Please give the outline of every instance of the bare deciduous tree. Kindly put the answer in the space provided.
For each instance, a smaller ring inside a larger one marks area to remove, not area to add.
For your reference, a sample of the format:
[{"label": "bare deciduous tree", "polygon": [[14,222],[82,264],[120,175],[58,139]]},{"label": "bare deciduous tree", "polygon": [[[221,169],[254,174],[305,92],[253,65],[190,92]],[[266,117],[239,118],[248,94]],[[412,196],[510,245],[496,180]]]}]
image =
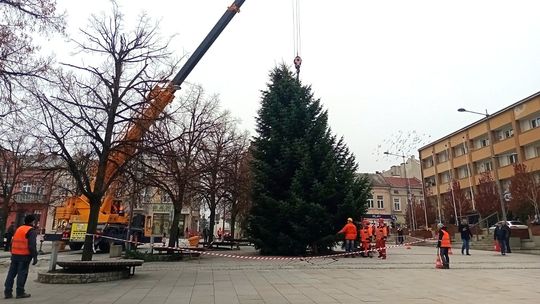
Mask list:
[{"label": "bare deciduous tree", "polygon": [[38,56],[39,47],[34,41],[33,37],[34,33],[45,34],[64,31],[64,16],[56,12],[56,1],[52,0],[0,0],[0,100],[0,118],[4,117],[17,110],[17,102],[21,102],[29,78],[38,77],[43,77],[50,66],[53,58]]},{"label": "bare deciduous tree", "polygon": [[[132,30],[125,30],[124,18],[114,1],[110,15],[103,14],[91,16],[89,27],[81,31],[82,37],[80,41],[74,41],[80,54],[92,58],[92,62],[101,62],[96,65],[89,64],[63,63],[64,71],[56,71],[53,81],[54,85],[34,95],[39,101],[39,108],[32,115],[38,119],[41,127],[38,131],[46,133],[46,141],[52,154],[61,156],[73,177],[79,190],[90,205],[90,214],[87,232],[93,235],[96,231],[99,211],[103,197],[121,170],[135,155],[140,143],[141,136],[156,119],[162,108],[173,98],[159,98],[158,94],[166,94],[171,93],[155,88],[157,80],[163,79],[170,75],[170,71],[162,72],[163,67],[175,67],[166,60],[171,56],[167,50],[168,42],[161,41],[158,35],[158,25],[153,23],[145,14],[141,15]],[[91,235],[86,235],[82,260],[91,260],[93,247]]]},{"label": "bare deciduous tree", "polygon": [[185,96],[179,100],[179,105],[170,114],[167,120],[159,122],[152,131],[147,134],[146,140],[153,148],[146,149],[145,157],[141,157],[145,168],[145,181],[148,185],[156,188],[170,197],[174,208],[169,241],[169,246],[174,246],[179,236],[178,224],[180,219],[182,207],[187,205],[195,195],[194,189],[201,176],[201,169],[198,163],[201,155],[203,141],[215,127],[215,123],[218,106],[218,100],[214,98],[207,98],[201,87],[195,86],[188,89]]}]

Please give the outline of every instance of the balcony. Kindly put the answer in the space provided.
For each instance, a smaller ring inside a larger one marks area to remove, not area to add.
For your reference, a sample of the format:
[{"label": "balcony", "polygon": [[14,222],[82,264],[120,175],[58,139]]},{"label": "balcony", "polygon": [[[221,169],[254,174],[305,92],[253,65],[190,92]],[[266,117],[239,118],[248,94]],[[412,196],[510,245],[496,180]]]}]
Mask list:
[{"label": "balcony", "polygon": [[15,203],[30,204],[42,204],[46,203],[46,196],[42,194],[25,192],[20,192],[13,195],[13,200]]},{"label": "balcony", "polygon": [[529,130],[528,130],[519,135],[519,142],[520,146],[524,146],[534,142],[537,141],[540,137],[540,127]]},{"label": "balcony", "polygon": [[501,141],[496,142],[494,145],[494,153],[497,154],[501,154],[507,151],[511,150],[515,148],[515,141],[514,137],[509,137],[511,138],[507,138]]},{"label": "balcony", "polygon": [[424,168],[423,169],[423,174],[425,177],[434,176],[435,174],[435,168],[433,165],[432,167]]},{"label": "balcony", "polygon": [[501,167],[498,170],[499,179],[506,179],[511,178],[514,174],[514,167],[512,164]]},{"label": "balcony", "polygon": [[468,160],[466,154],[462,155],[461,155],[454,158],[453,161],[454,168],[460,167],[466,164]]},{"label": "balcony", "polygon": [[491,156],[491,154],[489,146],[485,147],[472,151],[472,161],[475,161],[483,159],[490,158]]}]

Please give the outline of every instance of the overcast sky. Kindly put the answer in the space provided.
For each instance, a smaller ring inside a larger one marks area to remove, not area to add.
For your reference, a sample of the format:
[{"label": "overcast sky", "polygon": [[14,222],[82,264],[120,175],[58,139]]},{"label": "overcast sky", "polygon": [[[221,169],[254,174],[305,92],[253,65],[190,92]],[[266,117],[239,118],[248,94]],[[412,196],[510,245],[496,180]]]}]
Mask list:
[{"label": "overcast sky", "polygon": [[[418,143],[412,144],[414,137],[424,141],[437,139],[482,118],[473,114],[456,112],[456,108],[465,107],[470,110],[495,112],[540,90],[540,1],[427,1],[300,0],[302,83],[311,85],[315,95],[329,112],[329,123],[334,133],[343,136],[357,159],[360,171],[367,172],[387,169],[390,165],[399,163],[400,159],[382,157],[385,150],[400,154],[399,146],[391,144],[400,136],[411,136],[404,148],[417,156]],[[292,0],[246,0],[240,13],[231,22],[186,81],[203,85],[207,92],[219,94],[223,105],[242,121],[241,127],[254,134],[255,116],[260,104],[260,91],[266,88],[269,70],[283,62],[291,65],[294,57]],[[160,22],[163,37],[176,35],[171,46],[179,55],[192,53],[233,0],[143,0],[117,0],[127,18],[135,17],[143,10]],[[58,0],[59,7],[68,13],[68,31],[76,37],[78,28],[86,26],[89,14],[111,9],[108,0],[79,1]],[[58,48],[58,60],[63,61],[69,54]]]}]

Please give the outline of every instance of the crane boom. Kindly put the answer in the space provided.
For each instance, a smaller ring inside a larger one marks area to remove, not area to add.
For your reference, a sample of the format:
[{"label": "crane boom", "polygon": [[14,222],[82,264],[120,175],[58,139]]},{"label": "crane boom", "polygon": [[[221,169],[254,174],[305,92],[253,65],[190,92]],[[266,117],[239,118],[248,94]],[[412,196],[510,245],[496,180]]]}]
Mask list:
[{"label": "crane boom", "polygon": [[[233,4],[230,5],[222,16],[189,58],[180,70],[171,81],[162,85],[157,85],[148,93],[146,106],[138,118],[136,118],[128,129],[119,145],[110,153],[106,166],[104,180],[105,184],[109,184],[116,175],[119,169],[136,152],[137,144],[142,138],[144,134],[163,111],[166,106],[174,100],[174,92],[179,89],[184,81],[211,46],[240,9],[245,0],[234,0]],[[71,222],[87,222],[89,218],[89,201],[86,196],[82,195],[81,196],[68,198],[64,206],[57,208],[57,212],[55,218],[57,223],[65,220]],[[111,214],[112,201],[113,195],[112,191],[108,191],[104,198],[100,209],[98,223],[107,222],[126,223],[128,219],[124,215]]]}]

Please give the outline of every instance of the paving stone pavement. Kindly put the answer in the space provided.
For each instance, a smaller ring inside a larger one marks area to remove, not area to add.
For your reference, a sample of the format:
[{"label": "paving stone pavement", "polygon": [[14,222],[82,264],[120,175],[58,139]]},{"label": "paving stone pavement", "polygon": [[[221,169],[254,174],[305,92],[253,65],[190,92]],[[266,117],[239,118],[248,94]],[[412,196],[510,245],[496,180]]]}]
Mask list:
[{"label": "paving stone pavement", "polygon": [[[81,285],[49,285],[36,282],[37,271],[46,271],[47,260],[40,261],[37,268],[32,268],[26,288],[32,295],[30,299],[12,300],[1,300],[5,303],[97,304],[102,303],[129,304],[144,303],[154,304],[165,303],[214,304],[257,304],[314,303],[319,304],[344,303],[537,303],[540,298],[538,283],[540,279],[540,256],[515,253],[503,256],[487,251],[473,251],[471,256],[451,255],[451,270],[434,269],[435,249],[431,247],[414,246],[409,250],[402,248],[390,249],[388,260],[363,258],[315,259],[303,261],[266,261],[204,256],[199,259],[176,262],[163,262],[145,263],[131,279],[112,282]],[[244,248],[240,251],[225,252],[234,254],[254,255],[253,249]],[[2,269],[1,279],[5,278],[6,269]],[[107,258],[103,254],[95,258]]]}]

